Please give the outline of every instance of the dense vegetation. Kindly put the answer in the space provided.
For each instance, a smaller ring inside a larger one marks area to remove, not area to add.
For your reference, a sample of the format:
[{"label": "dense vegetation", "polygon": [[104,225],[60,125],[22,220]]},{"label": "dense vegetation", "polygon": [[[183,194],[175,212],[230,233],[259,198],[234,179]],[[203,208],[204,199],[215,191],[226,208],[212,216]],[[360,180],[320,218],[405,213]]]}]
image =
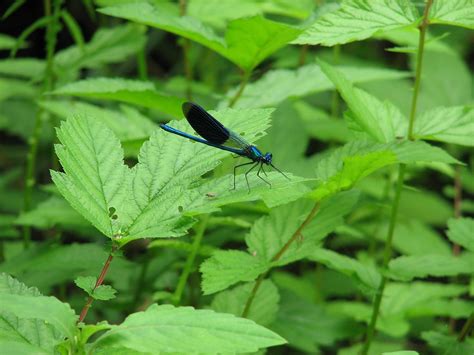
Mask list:
[{"label": "dense vegetation", "polygon": [[[133,1],[129,0],[37,1],[10,0],[2,3],[0,79],[0,354],[270,353],[345,354],[474,354],[474,290],[474,159],[473,58],[474,0],[349,0],[340,2],[319,0],[227,0]],[[166,122],[172,127],[194,135],[180,108],[185,101],[197,102],[225,125],[263,151],[273,153],[273,162],[289,179],[269,167],[261,180],[255,169],[245,176],[245,167],[239,169],[233,189],[233,167],[247,159],[162,131],[157,124]]]}]

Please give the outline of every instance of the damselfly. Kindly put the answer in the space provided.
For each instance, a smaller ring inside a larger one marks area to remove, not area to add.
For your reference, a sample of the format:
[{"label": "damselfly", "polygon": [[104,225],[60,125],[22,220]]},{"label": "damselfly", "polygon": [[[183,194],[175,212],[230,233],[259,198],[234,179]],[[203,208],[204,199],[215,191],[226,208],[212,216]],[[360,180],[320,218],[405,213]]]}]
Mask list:
[{"label": "damselfly", "polygon": [[247,185],[250,191],[250,186],[247,177],[248,173],[258,166],[257,176],[270,186],[272,185],[259,174],[262,172],[266,175],[263,165],[270,165],[288,179],[289,179],[285,174],[272,164],[272,153],[263,154],[256,146],[250,144],[239,135],[224,126],[199,105],[189,102],[185,102],[182,106],[183,112],[187,120],[192,127],[202,138],[183,132],[165,124],[160,124],[161,128],[168,132],[220,149],[248,158],[252,161],[241,164],[234,167],[234,190],[235,188],[235,181],[236,169],[240,167],[253,164],[245,174]]}]

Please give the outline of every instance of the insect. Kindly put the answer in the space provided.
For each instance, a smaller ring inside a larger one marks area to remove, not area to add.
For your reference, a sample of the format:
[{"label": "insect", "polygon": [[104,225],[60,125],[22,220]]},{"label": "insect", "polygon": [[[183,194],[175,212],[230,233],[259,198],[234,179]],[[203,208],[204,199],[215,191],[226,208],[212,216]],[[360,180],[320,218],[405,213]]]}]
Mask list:
[{"label": "insect", "polygon": [[[241,164],[234,167],[234,190],[236,186],[235,181],[236,169],[243,166],[252,165],[249,170],[245,173],[245,178],[250,192],[250,187],[247,176],[249,172],[259,165],[257,176],[271,187],[270,183],[259,174],[262,172],[266,175],[263,165],[269,165],[279,172],[285,177],[289,179],[285,174],[272,164],[272,153],[263,154],[256,146],[250,144],[239,135],[226,128],[199,105],[189,102],[185,102],[182,106],[183,113],[189,123],[192,127],[202,138],[194,136],[176,129],[165,124],[160,124],[160,127],[166,131],[195,141],[245,157],[252,161]],[[237,147],[228,146],[230,143]]]}]

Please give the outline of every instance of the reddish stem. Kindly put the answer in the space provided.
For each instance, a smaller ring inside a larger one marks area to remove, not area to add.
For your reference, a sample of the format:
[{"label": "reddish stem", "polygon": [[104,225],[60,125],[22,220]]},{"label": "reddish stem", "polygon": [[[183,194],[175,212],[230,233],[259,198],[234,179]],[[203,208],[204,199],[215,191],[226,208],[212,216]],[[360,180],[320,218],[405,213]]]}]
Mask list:
[{"label": "reddish stem", "polygon": [[[117,248],[115,245],[113,245],[110,253],[104,265],[93,289],[93,292],[102,284],[104,280],[112,260],[113,260],[114,254]],[[78,323],[82,322],[86,316],[91,305],[94,299],[92,296],[89,296],[86,303],[81,311]]]}]

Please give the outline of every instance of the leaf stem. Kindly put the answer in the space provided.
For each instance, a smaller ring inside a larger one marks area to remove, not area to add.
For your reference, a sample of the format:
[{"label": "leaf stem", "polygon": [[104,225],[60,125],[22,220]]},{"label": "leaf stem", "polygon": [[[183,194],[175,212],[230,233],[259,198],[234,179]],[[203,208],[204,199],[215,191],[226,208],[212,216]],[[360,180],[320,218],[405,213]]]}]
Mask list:
[{"label": "leaf stem", "polygon": [[[320,203],[318,200],[315,204],[305,219],[302,223],[289,239],[276,254],[272,257],[271,262],[275,262],[279,260],[282,256],[289,248],[294,241],[298,239],[301,234],[302,230],[310,223],[319,210]],[[247,317],[254,299],[256,295],[261,284],[265,278],[268,273],[268,271],[259,276],[248,298],[242,313],[242,317]]]},{"label": "leaf stem", "polygon": [[245,71],[242,76],[242,79],[239,88],[234,96],[230,101],[229,103],[229,107],[232,108],[239,99],[241,96],[248,82],[249,78],[251,74],[251,71]]},{"label": "leaf stem", "polygon": [[472,312],[469,318],[464,325],[458,338],[458,342],[463,342],[469,334],[473,331],[474,327],[474,312]]},{"label": "leaf stem", "polygon": [[304,65],[306,61],[307,54],[309,46],[310,45],[306,44],[302,46],[300,50],[300,53],[298,65],[300,67]]},{"label": "leaf stem", "polygon": [[[107,259],[101,271],[93,289],[94,292],[103,282],[112,261],[115,253],[118,248],[115,244],[113,244],[111,250]],[[86,316],[91,305],[93,301],[94,300],[92,296],[89,296],[86,303],[82,309],[78,321],[78,323],[82,322]]]},{"label": "leaf stem", "polygon": [[172,298],[174,304],[179,305],[181,301],[182,295],[196,258],[196,256],[200,248],[203,237],[208,223],[209,218],[208,214],[202,217],[201,221],[195,230],[195,234],[191,250],[188,256],[186,261],[185,266],[181,274],[175,291]]},{"label": "leaf stem", "polygon": [[[419,91],[420,87],[423,58],[426,31],[429,24],[428,14],[434,0],[428,0],[425,7],[422,22],[419,27],[420,31],[415,78],[414,90],[411,104],[411,108],[409,120],[409,126],[407,136],[408,140],[414,140],[413,130],[416,113]],[[386,270],[392,256],[392,244],[397,218],[400,198],[403,186],[404,177],[406,169],[406,164],[400,164],[398,171],[398,177],[394,200],[392,206],[389,228],[385,245],[384,256],[382,270]],[[378,316],[380,312],[380,308],[385,286],[387,282],[387,277],[384,273],[376,295],[373,306],[371,319],[367,330],[365,343],[361,351],[361,355],[366,355],[369,351],[375,331]]]},{"label": "leaf stem", "polygon": [[[46,43],[46,64],[43,82],[43,88],[42,92],[49,91],[53,88],[53,64],[54,52],[56,44],[56,38],[58,26],[58,20],[60,13],[60,1],[56,1],[54,4],[53,16],[51,16],[52,10],[51,0],[44,0],[43,4],[45,17],[49,18],[46,29],[45,39]],[[33,188],[35,184],[35,175],[38,146],[41,134],[43,110],[38,108],[35,119],[32,135],[28,141],[28,151],[26,159],[26,167],[24,183],[24,196],[23,211],[26,212],[31,209],[31,204]],[[23,243],[25,248],[29,248],[31,236],[31,229],[28,227],[23,227]]]}]

